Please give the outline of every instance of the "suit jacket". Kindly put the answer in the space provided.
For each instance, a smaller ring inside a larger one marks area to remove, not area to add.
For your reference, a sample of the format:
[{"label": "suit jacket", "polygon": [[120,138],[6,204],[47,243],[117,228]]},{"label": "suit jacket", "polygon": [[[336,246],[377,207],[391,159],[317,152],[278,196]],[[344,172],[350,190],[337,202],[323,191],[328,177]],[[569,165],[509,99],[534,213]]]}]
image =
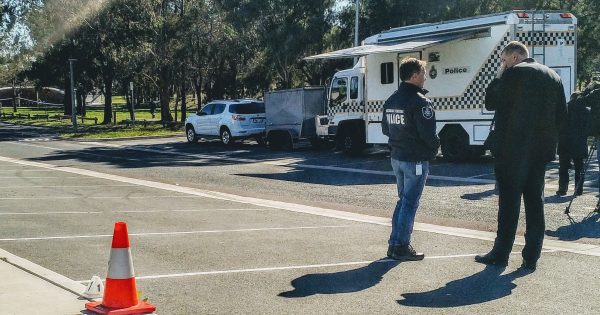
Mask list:
[{"label": "suit jacket", "polygon": [[567,118],[567,109],[563,86],[560,78],[557,73],[546,66],[540,64],[530,57],[522,62],[506,70],[501,77],[493,80],[486,90],[485,105],[487,110],[495,111],[495,127],[496,139],[495,148],[496,164],[508,166],[524,159],[534,162],[547,162],[556,159],[556,151],[559,134],[566,124]]},{"label": "suit jacket", "polygon": [[584,99],[579,99],[571,100],[568,104],[567,108],[568,114],[568,122],[567,126],[560,135],[559,139],[558,150],[559,155],[571,158],[586,158],[588,154],[588,146],[587,142],[590,114],[590,110],[585,105]]}]

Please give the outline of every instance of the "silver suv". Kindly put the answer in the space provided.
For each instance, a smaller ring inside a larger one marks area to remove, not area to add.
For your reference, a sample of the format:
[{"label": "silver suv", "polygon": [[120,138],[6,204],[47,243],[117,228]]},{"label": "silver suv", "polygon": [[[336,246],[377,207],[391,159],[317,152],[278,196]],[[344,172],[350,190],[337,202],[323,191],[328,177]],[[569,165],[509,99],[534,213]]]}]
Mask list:
[{"label": "silver suv", "polygon": [[219,137],[222,143],[228,145],[239,139],[255,138],[260,144],[264,143],[264,135],[266,122],[264,102],[253,99],[242,99],[240,100],[218,100],[212,101],[203,106],[201,110],[187,118],[185,123],[187,142],[192,143],[198,142],[200,136],[209,137]]}]

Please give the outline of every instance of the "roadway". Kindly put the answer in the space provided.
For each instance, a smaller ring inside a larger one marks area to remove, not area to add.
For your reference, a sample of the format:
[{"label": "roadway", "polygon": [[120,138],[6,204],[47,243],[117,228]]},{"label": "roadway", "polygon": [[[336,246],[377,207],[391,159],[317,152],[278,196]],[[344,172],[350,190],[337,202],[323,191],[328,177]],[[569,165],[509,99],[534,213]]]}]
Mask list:
[{"label": "roadway", "polygon": [[[63,141],[42,130],[21,128],[18,135],[11,133],[12,125],[0,125],[0,248],[82,284],[94,275],[105,276],[113,224],[117,221],[128,222],[138,286],[143,295],[158,306],[158,314],[221,313],[500,313],[599,313],[598,300],[600,216],[590,213],[596,201],[594,180],[586,182],[586,194],[574,202],[572,225],[562,212],[569,199],[551,196],[556,189],[556,165],[551,165],[547,174],[547,234],[545,251],[535,274],[518,272],[520,245],[516,245],[507,269],[488,267],[472,262],[474,254],[485,253],[492,245],[497,197],[493,192],[493,171],[490,157],[458,165],[440,160],[435,162],[419,209],[413,246],[427,254],[425,262],[397,263],[384,259],[391,209],[395,202],[395,186],[386,151],[373,150],[361,158],[350,158],[334,152],[301,148],[293,152],[272,152],[251,142],[227,147],[211,141],[189,146],[183,137],[118,141]],[[595,164],[588,178],[598,178]]]}]

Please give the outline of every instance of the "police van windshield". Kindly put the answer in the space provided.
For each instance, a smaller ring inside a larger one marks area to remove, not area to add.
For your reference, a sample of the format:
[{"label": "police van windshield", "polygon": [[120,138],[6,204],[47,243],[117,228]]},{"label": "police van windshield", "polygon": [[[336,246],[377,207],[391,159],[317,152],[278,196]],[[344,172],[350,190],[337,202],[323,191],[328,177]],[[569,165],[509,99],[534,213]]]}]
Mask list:
[{"label": "police van windshield", "polygon": [[330,95],[330,106],[333,106],[338,105],[344,102],[347,98],[347,78],[334,78],[333,82],[332,83]]},{"label": "police van windshield", "polygon": [[229,110],[230,113],[239,114],[252,114],[265,113],[265,104],[262,102],[249,102],[251,103],[246,103],[234,104],[230,105]]}]

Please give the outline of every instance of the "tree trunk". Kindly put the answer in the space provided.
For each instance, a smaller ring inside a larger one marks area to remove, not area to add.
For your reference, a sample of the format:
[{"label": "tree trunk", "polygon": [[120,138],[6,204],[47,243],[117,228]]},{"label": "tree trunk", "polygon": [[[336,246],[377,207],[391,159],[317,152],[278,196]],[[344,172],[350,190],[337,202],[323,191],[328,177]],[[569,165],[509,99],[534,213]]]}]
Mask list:
[{"label": "tree trunk", "polygon": [[104,98],[104,116],[102,124],[110,124],[112,120],[112,85],[113,79],[112,75],[109,75],[104,77],[104,85],[105,85],[104,89],[105,93]]},{"label": "tree trunk", "polygon": [[169,69],[168,65],[163,65],[161,68],[159,82],[159,88],[161,108],[161,120],[164,122],[170,122],[174,120],[171,114],[169,106],[170,101],[169,84],[170,86],[169,77]]},{"label": "tree trunk", "polygon": [[64,115],[71,115],[72,113],[72,98],[71,96],[72,92],[70,84],[70,78],[68,70],[65,77],[65,83],[64,88],[65,86],[64,92],[65,90],[64,107]]},{"label": "tree trunk", "polygon": [[85,95],[86,95],[85,91],[82,90],[84,89],[78,89],[76,93],[77,111],[78,114],[84,117],[85,117]]},{"label": "tree trunk", "polygon": [[185,75],[185,69],[182,70],[182,74],[181,95],[181,122],[185,122],[186,117],[187,113],[187,103],[186,101],[187,87]]},{"label": "tree trunk", "polygon": [[194,81],[196,96],[197,99],[196,100],[197,108],[198,112],[201,108],[202,104],[202,90],[203,78],[201,74],[198,74],[197,78]]}]

